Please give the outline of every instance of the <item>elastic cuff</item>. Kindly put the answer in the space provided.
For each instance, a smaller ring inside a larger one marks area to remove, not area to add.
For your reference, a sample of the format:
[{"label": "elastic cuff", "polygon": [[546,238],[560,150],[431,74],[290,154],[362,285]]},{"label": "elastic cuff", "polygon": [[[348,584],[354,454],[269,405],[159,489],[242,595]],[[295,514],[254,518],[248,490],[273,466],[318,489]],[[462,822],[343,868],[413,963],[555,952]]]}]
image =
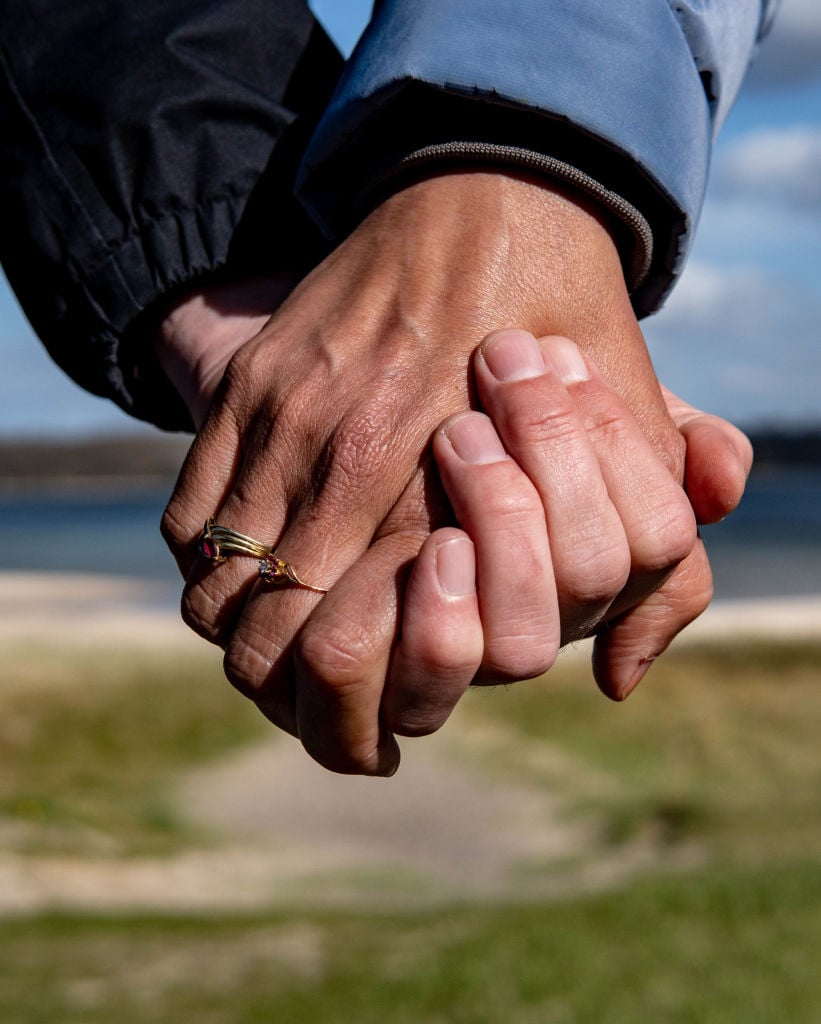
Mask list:
[{"label": "elastic cuff", "polygon": [[632,157],[566,120],[482,96],[454,93],[426,83],[404,83],[379,98],[370,116],[364,119],[360,131],[349,135],[334,153],[324,153],[323,163],[303,163],[300,196],[309,212],[335,242],[349,232],[373,203],[403,184],[432,171],[457,168],[467,162],[514,169],[564,185],[599,204],[610,216],[637,317],[646,316],[657,308],[671,284],[683,250],[688,224],[687,215],[647,176]]},{"label": "elastic cuff", "polygon": [[648,276],[653,258],[653,233],[645,216],[624,197],[573,165],[549,155],[520,147],[482,142],[463,141],[428,145],[409,153],[371,182],[354,203],[359,211],[373,204],[385,194],[437,171],[481,167],[490,167],[523,172],[565,186],[593,201],[616,220],[614,235],[620,254],[628,291],[632,294],[644,284]]}]

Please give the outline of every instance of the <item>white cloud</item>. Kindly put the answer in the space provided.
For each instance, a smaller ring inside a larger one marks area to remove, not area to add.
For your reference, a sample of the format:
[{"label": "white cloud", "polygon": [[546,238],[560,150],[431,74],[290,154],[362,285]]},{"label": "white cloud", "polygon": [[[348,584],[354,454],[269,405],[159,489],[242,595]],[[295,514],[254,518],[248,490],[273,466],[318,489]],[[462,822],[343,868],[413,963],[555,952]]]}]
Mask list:
[{"label": "white cloud", "polygon": [[747,337],[771,330],[776,320],[783,315],[784,307],[789,307],[792,288],[773,278],[761,268],[753,266],[720,267],[691,261],[659,319],[668,333],[719,332],[739,337]]},{"label": "white cloud", "polygon": [[821,418],[821,343],[817,326],[821,319],[821,295],[790,278],[776,275],[759,266],[723,266],[696,261],[689,266],[664,311],[644,325],[660,378],[695,404],[748,426],[765,421],[810,419],[816,422]]},{"label": "white cloud", "polygon": [[764,43],[748,80],[750,87],[763,87],[796,82],[821,75],[821,3],[817,0],[784,0],[770,35]]},{"label": "white cloud", "polygon": [[744,198],[763,200],[821,212],[821,125],[798,125],[789,127],[762,129],[748,133],[735,139],[718,151],[713,172],[713,185],[718,195],[735,199]]}]

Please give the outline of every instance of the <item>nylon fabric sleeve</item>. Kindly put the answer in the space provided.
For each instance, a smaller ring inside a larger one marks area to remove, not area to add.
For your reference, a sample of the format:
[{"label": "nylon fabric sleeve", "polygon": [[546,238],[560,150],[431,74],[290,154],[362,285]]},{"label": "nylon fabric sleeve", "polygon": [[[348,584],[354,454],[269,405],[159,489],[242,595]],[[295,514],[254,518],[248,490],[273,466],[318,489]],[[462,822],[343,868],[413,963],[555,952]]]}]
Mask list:
[{"label": "nylon fabric sleeve", "polygon": [[[85,389],[111,398],[131,414],[174,429],[189,425],[186,411],[156,364],[136,323],[199,281],[220,274],[274,270],[307,268],[345,233],[405,157],[440,143],[489,143],[549,157],[576,168],[639,211],[653,229],[653,266],[634,302],[639,313],[655,309],[683,261],[701,202],[711,137],[733,97],[752,49],[777,4],[768,0],[382,0],[333,97],[343,62],[300,0],[7,0],[0,7],[0,259],[27,315],[55,360]],[[294,178],[301,161],[301,205],[293,199]]]},{"label": "nylon fabric sleeve", "polygon": [[[281,234],[304,240],[317,231],[293,198],[293,179],[307,139],[336,82],[343,62],[301,0],[5,0],[0,7],[0,189],[0,259],[30,321],[55,360],[85,389],[111,398],[131,414],[173,429],[189,425],[188,413],[157,366],[147,341],[127,330],[147,310],[231,262],[236,266],[263,262]],[[315,108],[308,130],[301,131],[300,116]],[[306,75],[302,61],[313,52],[311,73]]]},{"label": "nylon fabric sleeve", "polygon": [[490,143],[538,151],[572,164],[641,210],[654,231],[654,256],[650,275],[632,299],[640,316],[658,308],[684,263],[703,200],[713,134],[734,98],[752,54],[775,9],[774,0],[505,0],[381,0],[307,151],[299,179],[300,196],[310,212],[332,238],[349,229],[351,212],[366,203],[362,181],[378,195],[380,162],[387,173],[410,152],[441,143]]}]

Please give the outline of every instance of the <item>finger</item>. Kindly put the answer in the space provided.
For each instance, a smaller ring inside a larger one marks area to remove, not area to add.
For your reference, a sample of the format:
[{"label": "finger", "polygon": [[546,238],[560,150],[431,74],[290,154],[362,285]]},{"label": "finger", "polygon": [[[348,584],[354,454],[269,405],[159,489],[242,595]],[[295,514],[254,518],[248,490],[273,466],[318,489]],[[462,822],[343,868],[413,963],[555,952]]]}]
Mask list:
[{"label": "finger", "polygon": [[[623,526],[630,552],[630,577],[609,612],[609,617],[626,610],[657,589],[673,570],[692,550],[697,538],[695,518],[689,500],[639,426],[626,405],[601,376],[593,363],[585,359],[590,375],[589,379],[568,382],[568,387],[583,419],[609,495]],[[575,362],[575,346],[566,339],[548,339],[545,350],[560,364],[570,356]]]},{"label": "finger", "polygon": [[307,752],[322,765],[335,772],[375,775],[392,775],[399,763],[399,750],[389,725],[380,715],[391,650],[396,640],[397,610],[411,560],[418,555],[422,537],[410,532],[392,534],[378,540],[351,568],[315,610],[297,638],[294,651],[295,690],[298,733]]},{"label": "finger", "polygon": [[[308,583],[331,591],[326,597],[296,588],[273,588],[259,581],[250,591],[241,614],[233,624],[226,647],[225,670],[229,679],[240,691],[254,700],[270,699],[282,717],[276,723],[290,731],[296,731],[295,712],[283,712],[289,698],[293,709],[292,661],[294,640],[319,604],[324,605],[371,544],[396,534],[410,533],[416,540],[403,559],[408,562],[414,557],[431,527],[432,517],[440,514],[441,499],[436,498],[438,490],[426,465],[417,472],[375,533],[370,513],[353,526],[353,537],[362,536],[359,545],[352,551],[350,538],[341,537],[345,526],[344,515],[335,527],[322,525],[310,514],[310,507],[299,510],[285,532],[277,549],[277,555],[290,563],[299,577]],[[370,601],[366,586],[361,592],[348,581],[343,592],[351,602]],[[401,560],[385,572],[393,579]],[[351,616],[356,617],[356,603],[349,606]],[[387,668],[388,650],[383,654]]]},{"label": "finger", "polygon": [[221,507],[237,473],[240,455],[239,429],[228,409],[224,407],[209,419],[192,444],[181,470],[173,492],[164,512],[160,528],[164,539],[177,563],[183,578],[188,576],[197,559],[197,542],[206,519]]},{"label": "finger", "polygon": [[686,441],[685,488],[699,523],[716,523],[734,510],[741,500],[752,464],[753,450],[748,438],[736,427],[719,417],[707,414],[693,407],[662,386],[662,391],[670,414]]},{"label": "finger", "polygon": [[219,526],[236,532],[260,545],[260,553],[228,552],[224,560],[208,558],[202,553],[195,560],[187,577],[183,591],[181,607],[184,621],[198,634],[213,643],[225,648],[247,602],[259,587],[259,570],[263,553],[277,548],[277,538],[283,527],[285,511],[273,495],[268,511],[250,502],[243,504],[239,501],[240,487],[235,483],[234,489],[227,496],[222,506],[215,509],[214,518]]},{"label": "finger", "polygon": [[478,598],[484,637],[484,656],[478,682],[490,683],[528,678],[541,674],[553,664],[560,645],[560,616],[543,508],[537,490],[506,452],[488,416],[477,412],[467,412],[448,419],[434,437],[433,448],[441,479],[460,525],[473,541],[476,550]]},{"label": "finger", "polygon": [[615,700],[623,700],[633,691],[656,659],[680,632],[706,609],[713,597],[712,575],[703,543],[699,540],[690,554],[659,589],[619,619],[602,627],[594,642],[593,663],[594,676],[603,693]]},{"label": "finger", "polygon": [[552,359],[550,349],[522,330],[494,332],[483,344],[476,358],[476,376],[483,405],[493,418],[508,451],[536,487],[544,507],[559,598],[564,642],[588,634],[626,582],[630,568],[631,554],[619,515],[610,497],[597,456],[569,385],[591,378],[587,365],[576,347],[556,341]]},{"label": "finger", "polygon": [[[450,441],[440,440],[450,455],[449,462],[461,468],[477,463],[467,475],[471,477],[472,498],[458,505],[482,551],[478,566],[485,644],[484,678],[488,681],[508,681],[542,673],[553,663],[558,647],[558,615],[542,507],[531,485],[507,455],[490,427],[491,454],[470,453],[470,438],[466,440],[466,458],[459,457]],[[305,636],[325,636],[325,627],[336,619],[331,614],[344,600],[351,640],[349,671],[370,675],[378,655],[383,658],[380,685],[384,682],[392,637],[356,625],[373,621],[365,612],[374,598],[367,585],[361,585],[363,566],[380,564],[393,529],[403,536],[403,521],[413,521],[416,549],[405,552],[405,560],[415,557],[426,535],[418,532],[433,525],[419,516],[427,506],[430,516],[437,516],[436,488],[421,470],[390,514],[373,548],[360,552],[356,563],[341,574],[329,595],[318,604],[314,595],[291,591],[272,594],[256,587],[235,626],[226,654],[224,671],[232,683],[258,702],[264,700],[275,721],[284,728],[296,728],[288,719],[290,643],[299,632],[296,654],[302,647]],[[277,551],[285,557],[292,551],[308,551],[311,540],[320,545],[334,543],[333,531],[310,530],[310,519],[301,516],[287,531]],[[321,582],[319,570],[301,554],[296,569],[308,582]],[[336,678],[334,666],[328,671],[321,666],[311,675],[316,690],[323,679]],[[383,567],[393,580],[398,561]],[[321,644],[311,646],[312,660],[321,654]],[[332,647],[340,644],[336,634],[326,637]],[[492,467],[481,459],[500,460],[504,465]],[[477,414],[478,419],[489,426],[487,419]]]},{"label": "finger", "polygon": [[[247,346],[229,366],[220,403],[203,430],[196,458],[187,469],[193,486],[179,498],[189,500],[198,483],[211,504],[207,507],[201,496],[194,503],[198,515],[213,516],[220,526],[237,532],[271,549],[278,547],[290,514],[289,496],[306,494],[310,489],[307,467],[311,464],[311,453],[306,453],[288,414],[288,398],[281,398],[274,388],[269,393],[255,374],[253,346]],[[225,647],[255,588],[259,559],[236,553],[217,565],[201,557],[193,560],[183,593],[181,614],[188,625],[211,642]],[[211,480],[221,475],[220,450],[233,442],[236,458],[229,483],[219,489]],[[323,443],[324,433],[318,427],[312,436],[319,447]],[[232,410],[244,409],[241,419]],[[225,424],[235,425],[229,434]],[[194,513],[187,511],[189,522]]]},{"label": "finger", "polygon": [[689,505],[624,404],[572,342],[562,338],[544,338],[540,344],[524,331],[501,331],[486,338],[476,360],[476,374],[481,400],[493,417],[508,450],[536,486],[545,508],[561,608],[564,642],[589,633],[630,579],[623,598],[632,604],[653,590],[694,543],[695,527]]},{"label": "finger", "polygon": [[[382,510],[375,500],[372,509],[363,508],[351,497],[345,509],[340,508],[356,485],[356,470],[347,462],[349,490],[339,483],[340,472],[332,455],[324,479],[310,475],[323,447],[330,447],[327,424],[311,423],[303,408],[294,417],[292,405],[303,403],[292,395],[280,401],[271,395],[271,408],[246,430],[243,439],[244,457],[235,472],[232,483],[215,514],[221,526],[240,532],[275,550],[278,557],[293,565],[298,575],[312,585],[326,590],[368,546]],[[244,613],[246,602],[260,601],[255,617],[245,617],[246,631],[268,627],[273,606],[280,651],[295,635],[315,602],[293,597],[273,602],[263,595],[268,591],[257,583],[257,560],[237,555],[216,567],[200,559],[189,575],[183,595],[183,618],[196,632],[225,648]],[[193,470],[206,472],[202,461]],[[310,438],[311,451],[306,449],[305,437]]]},{"label": "finger", "polygon": [[[218,515],[221,524],[272,546],[312,584],[327,589],[366,551],[379,527],[397,501],[415,471],[424,442],[419,436],[420,425],[402,425],[391,381],[383,386],[391,392],[368,391],[360,404],[353,404],[348,386],[343,397],[324,381],[321,365],[300,381],[291,383],[282,395],[265,391],[254,406],[257,411],[243,434],[244,457]],[[246,620],[244,604],[256,602],[260,587],[250,587],[256,567],[245,558],[234,558],[211,571],[199,571],[189,580],[183,600],[184,619],[198,632],[224,647],[241,617],[259,631],[264,609]],[[284,599],[278,605],[273,641],[280,649],[295,636],[303,621],[302,603]],[[251,356],[244,349],[239,369],[234,362],[228,379],[236,378],[226,400],[243,403],[242,387],[260,386]]]},{"label": "finger", "polygon": [[[336,580],[326,596],[294,588],[280,589],[258,584],[244,607],[226,647],[225,666],[226,677],[280,727],[300,737],[309,753],[334,771],[373,773],[371,736],[367,729],[376,719],[396,632],[398,597],[406,567],[410,566],[427,534],[424,511],[426,496],[436,489],[421,469],[387,518],[371,547]],[[317,570],[301,557],[293,562],[299,576],[309,582],[320,582]],[[356,694],[356,700],[335,719],[333,709],[339,690]],[[299,719],[298,704],[313,699],[316,711]],[[278,551],[286,556],[292,551],[290,530]],[[387,748],[388,762],[394,756],[392,741]]]},{"label": "finger", "polygon": [[[162,519],[161,531],[178,564],[185,581],[181,602],[182,618],[195,632],[210,642],[223,646],[242,608],[256,578],[255,559],[234,555],[218,564],[202,554],[199,543],[207,519],[215,518],[222,525],[269,544],[275,540],[270,520],[261,525],[260,518],[244,514],[237,522],[221,514],[242,471],[240,429],[228,406],[223,404],[208,420],[193,444]],[[273,529],[276,530],[276,517],[272,515]]]},{"label": "finger", "polygon": [[401,635],[391,665],[382,702],[382,716],[385,726],[395,734],[410,736],[427,735],[443,725],[474,677],[482,661],[484,644],[476,590],[476,562],[473,544],[465,534],[455,528],[442,528],[427,539],[415,561],[404,596]]},{"label": "finger", "polygon": [[[399,763],[399,750],[395,740],[380,719],[380,707],[391,647],[395,639],[398,596],[402,580],[397,577],[397,565],[407,564],[420,545],[418,541],[399,541],[395,536],[376,543],[324,598],[294,590],[265,592],[254,603],[254,627],[249,626],[244,614],[228,644],[225,661],[226,675],[274,724],[299,738],[308,754],[326,769],[343,774],[392,775]],[[285,604],[290,605],[288,618],[301,624],[296,636],[280,646],[259,624],[259,608],[267,608],[273,622]]]}]

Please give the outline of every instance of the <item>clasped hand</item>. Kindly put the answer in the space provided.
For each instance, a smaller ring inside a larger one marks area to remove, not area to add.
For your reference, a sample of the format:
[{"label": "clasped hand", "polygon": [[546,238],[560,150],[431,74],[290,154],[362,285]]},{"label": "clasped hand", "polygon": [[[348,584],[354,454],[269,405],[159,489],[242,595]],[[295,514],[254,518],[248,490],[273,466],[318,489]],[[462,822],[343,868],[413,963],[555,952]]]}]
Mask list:
[{"label": "clasped hand", "polygon": [[[659,391],[630,311],[612,241],[595,217],[560,195],[495,174],[464,182],[457,176],[426,182],[388,200],[301,284],[252,339],[224,347],[231,361],[192,360],[192,411],[205,417],[164,518],[163,531],[186,579],[182,613],[194,630],[225,649],[225,673],[275,724],[298,737],[312,757],[334,771],[385,775],[395,771],[400,753],[394,736],[424,734],[439,728],[469,684],[506,682],[541,674],[553,664],[561,644],[596,633],[594,670],[601,689],[617,699],[627,696],[653,659],[710,600],[712,580],[695,521],[719,518],[739,500],[750,457],[742,434]],[[204,521],[215,514],[221,524],[269,542],[304,578],[328,588],[327,595],[265,586],[252,560],[237,556],[215,567],[197,554],[196,541]],[[526,329],[491,331],[505,323],[523,324]],[[681,487],[686,462],[688,494]]]}]

